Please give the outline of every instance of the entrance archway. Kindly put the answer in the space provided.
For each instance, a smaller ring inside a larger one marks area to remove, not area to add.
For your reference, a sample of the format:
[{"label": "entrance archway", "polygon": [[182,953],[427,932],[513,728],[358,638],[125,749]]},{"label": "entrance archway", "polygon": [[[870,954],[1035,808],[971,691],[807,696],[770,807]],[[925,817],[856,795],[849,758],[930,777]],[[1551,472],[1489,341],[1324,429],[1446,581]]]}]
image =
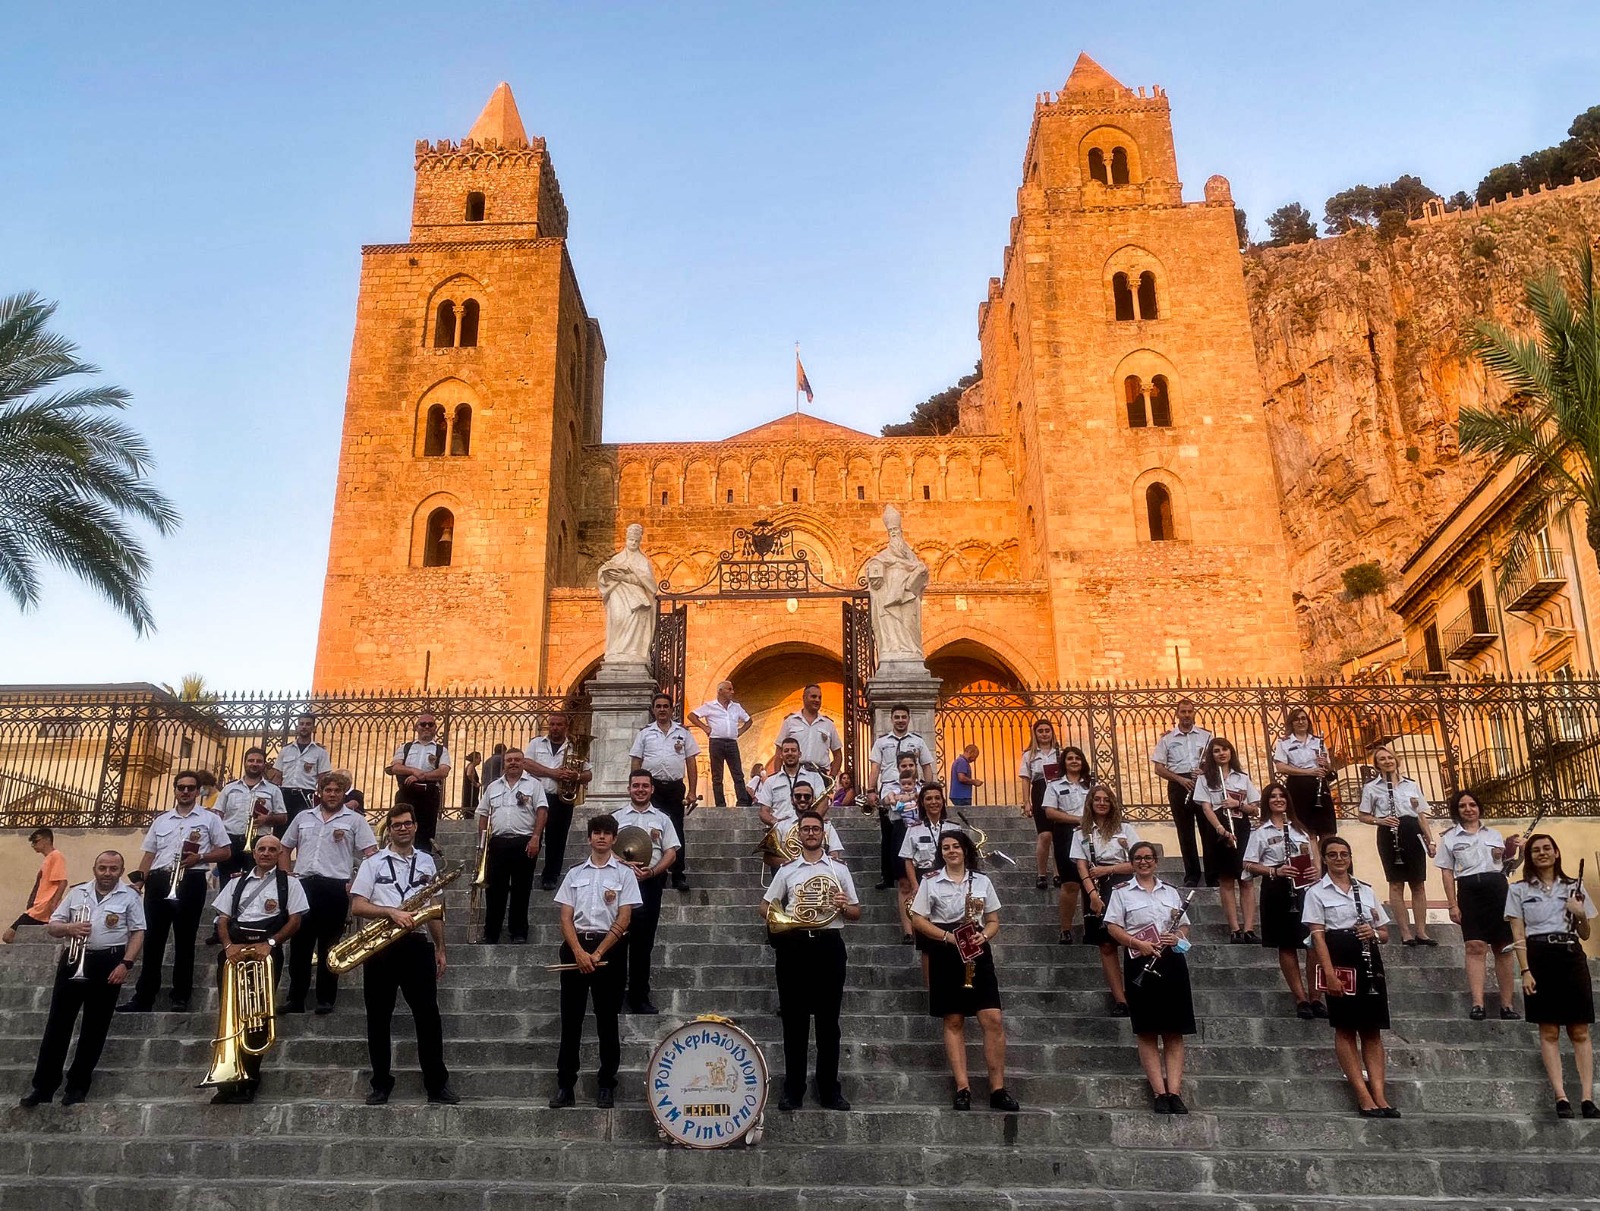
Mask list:
[{"label": "entrance archway", "polygon": [[980,641],[969,639],[958,639],[944,645],[928,656],[926,662],[931,673],[941,680],[941,697],[972,690],[1012,690],[1021,688],[1024,682],[1005,660]]},{"label": "entrance archway", "polygon": [[751,762],[766,761],[772,756],[776,735],[783,718],[800,708],[804,685],[815,682],[823,689],[823,712],[838,722],[843,718],[844,690],[839,656],[807,644],[780,644],[764,649],[741,663],[731,675],[739,700],[752,717],[752,726],[740,742],[747,770]]}]

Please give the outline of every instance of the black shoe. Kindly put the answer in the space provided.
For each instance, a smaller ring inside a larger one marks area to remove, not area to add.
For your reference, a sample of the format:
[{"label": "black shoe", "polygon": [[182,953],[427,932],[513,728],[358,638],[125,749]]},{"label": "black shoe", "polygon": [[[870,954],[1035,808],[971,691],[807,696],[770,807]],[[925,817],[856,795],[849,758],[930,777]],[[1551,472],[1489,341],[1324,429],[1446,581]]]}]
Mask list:
[{"label": "black shoe", "polygon": [[186,1013],[190,1011],[190,1001],[187,999],[180,999],[174,998],[171,1002],[171,1012]]},{"label": "black shoe", "polygon": [[1328,1019],[1329,1013],[1325,1002],[1321,1000],[1312,1001],[1312,1011],[1315,1018],[1322,1020]]},{"label": "black shoe", "polygon": [[1439,944],[1438,940],[1430,936],[1431,937],[1420,937],[1416,939],[1417,944],[1426,947],[1437,947]]},{"label": "black shoe", "polygon": [[382,1090],[374,1089],[368,1095],[365,1100],[365,1104],[369,1106],[376,1106],[388,1104],[390,1094],[388,1090]]},{"label": "black shoe", "polygon": [[1558,1119],[1573,1119],[1575,1116],[1573,1108],[1568,1099],[1563,1098],[1557,1100],[1555,1107]]},{"label": "black shoe", "polygon": [[478,940],[479,945],[498,945],[499,941],[498,937],[491,938],[487,935],[483,935]]},{"label": "black shoe", "polygon": [[672,885],[675,890],[686,893],[690,890],[690,885],[686,878],[682,876],[672,879]]},{"label": "black shoe", "polygon": [[527,944],[527,936],[512,935],[510,939],[511,944],[516,945],[523,945]]},{"label": "black shoe", "polygon": [[460,1103],[461,1099],[447,1084],[428,1094],[428,1102],[432,1104],[455,1105]]},{"label": "black shoe", "polygon": [[1243,941],[1248,944],[1260,944],[1260,939],[1257,933],[1252,929],[1245,929],[1242,934]]},{"label": "black shoe", "polygon": [[955,1092],[953,1103],[953,1109],[957,1111],[969,1111],[971,1108],[971,1100],[970,1089],[966,1088],[961,1088]]},{"label": "black shoe", "polygon": [[1183,885],[1186,889],[1199,887],[1202,879],[1198,876],[1186,876],[1183,881]]},{"label": "black shoe", "polygon": [[1313,1020],[1315,1015],[1312,1003],[1307,1001],[1298,1002],[1296,1013],[1297,1017],[1303,1020]]},{"label": "black shoe", "polygon": [[1401,1112],[1397,1109],[1390,1106],[1379,1107],[1382,1117],[1389,1119],[1398,1119],[1402,1117]]},{"label": "black shoe", "polygon": [[647,1000],[642,1001],[629,1002],[629,1008],[630,1012],[643,1015],[657,1015],[660,1011],[655,1005]]},{"label": "black shoe", "polygon": [[904,933],[902,939],[902,944],[907,945],[913,945],[915,940],[913,934],[909,933]]},{"label": "black shoe", "polygon": [[836,1111],[847,1111],[851,1110],[851,1103],[841,1094],[835,1094],[833,1098],[822,1102],[823,1108]]},{"label": "black shoe", "polygon": [[1477,1021],[1483,1021],[1486,1017],[1486,1013],[1484,1007],[1480,1005],[1473,1005],[1469,1013],[1470,1020]]},{"label": "black shoe", "polygon": [[1020,1110],[1020,1106],[1016,1099],[1003,1087],[991,1092],[990,1103],[990,1108],[1007,1112],[1016,1112]]},{"label": "black shoe", "polygon": [[1154,1097],[1153,1108],[1154,1113],[1159,1114],[1171,1114],[1171,1105],[1169,1095],[1161,1094]]},{"label": "black shoe", "polygon": [[303,1014],[305,1011],[305,1006],[303,1002],[292,1002],[286,1002],[281,1011],[286,1014]]},{"label": "black shoe", "polygon": [[551,879],[546,878],[541,880],[540,885],[542,890],[551,891],[557,889],[557,884]]},{"label": "black shoe", "polygon": [[335,1009],[334,1003],[320,1002],[316,1004],[314,1012],[318,1016],[325,1016],[333,1013]]},{"label": "black shoe", "polygon": [[132,999],[117,1006],[117,1013],[141,1013],[150,1012],[153,1007],[149,1004],[136,999]]},{"label": "black shoe", "polygon": [[1036,881],[1036,888],[1040,890],[1048,889],[1048,879],[1044,876],[1039,876]]},{"label": "black shoe", "polygon": [[1129,1017],[1129,1008],[1126,1002],[1115,1002],[1111,1010],[1111,1016],[1116,1017]]},{"label": "black shoe", "polygon": [[800,1097],[791,1097],[789,1093],[785,1092],[780,1096],[778,1107],[780,1111],[791,1112],[800,1108],[803,1103],[803,1095]]},{"label": "black shoe", "polygon": [[1071,945],[1073,941],[1073,931],[1070,929],[1060,931],[1059,943],[1062,945]]},{"label": "black shoe", "polygon": [[32,1109],[51,1102],[53,1095],[41,1094],[36,1088],[31,1090],[21,1098],[18,1104],[24,1108]]},{"label": "black shoe", "polygon": [[874,889],[880,891],[890,889],[896,885],[891,881],[881,881],[876,884],[875,885]]},{"label": "black shoe", "polygon": [[1402,945],[1405,947],[1414,947],[1420,944],[1419,940],[1413,937],[1407,937],[1402,940]]},{"label": "black shoe", "polygon": [[1499,1016],[1501,1020],[1521,1020],[1521,1014],[1513,1008],[1504,1007],[1499,1010]]},{"label": "black shoe", "polygon": [[598,1089],[596,1101],[596,1106],[601,1109],[612,1109],[614,1106],[615,1097],[613,1088],[607,1087]]},{"label": "black shoe", "polygon": [[548,1106],[552,1109],[558,1109],[570,1107],[576,1103],[573,1089],[562,1087],[549,1099]]},{"label": "black shoe", "polygon": [[1581,1104],[1580,1110],[1583,1118],[1588,1119],[1595,1119],[1600,1118],[1600,1107],[1592,1100],[1585,1099]]},{"label": "black shoe", "polygon": [[240,1093],[232,1088],[219,1088],[209,1103],[213,1105],[226,1105],[238,1103],[242,1100]]},{"label": "black shoe", "polygon": [[1177,1115],[1185,1115],[1189,1114],[1189,1109],[1178,1094],[1168,1094],[1168,1101],[1170,1113]]},{"label": "black shoe", "polygon": [[1360,1117],[1371,1119],[1378,1119],[1386,1117],[1384,1110],[1376,1106],[1369,1108],[1362,1108],[1357,1110]]},{"label": "black shoe", "polygon": [[1244,931],[1235,929],[1230,933],[1229,944],[1243,944],[1245,941]]}]

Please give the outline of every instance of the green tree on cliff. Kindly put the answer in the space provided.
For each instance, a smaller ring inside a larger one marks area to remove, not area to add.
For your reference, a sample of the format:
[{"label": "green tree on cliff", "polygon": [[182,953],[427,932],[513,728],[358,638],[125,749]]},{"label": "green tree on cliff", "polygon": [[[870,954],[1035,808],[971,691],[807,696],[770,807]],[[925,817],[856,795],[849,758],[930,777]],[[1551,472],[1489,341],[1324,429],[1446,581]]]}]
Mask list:
[{"label": "green tree on cliff", "polygon": [[75,344],[45,328],[56,306],[31,292],[0,299],[0,586],[24,610],[37,606],[41,596],[41,565],[51,563],[72,573],[110,602],[143,635],[154,623],[145,594],[150,562],[130,523],[141,519],[163,535],[173,532],[180,520],[171,503],[146,479],[153,460],[141,436],[110,414],[127,406],[130,393],[114,385],[64,386],[70,377],[99,373],[97,368],[79,359]]},{"label": "green tree on cliff", "polygon": [[1537,335],[1527,337],[1498,323],[1480,322],[1470,340],[1471,349],[1489,371],[1511,389],[1512,397],[1503,410],[1462,409],[1458,420],[1461,449],[1520,460],[1532,470],[1533,499],[1523,509],[1516,526],[1517,537],[1502,567],[1502,578],[1512,580],[1532,551],[1528,537],[1548,521],[1582,505],[1587,543],[1600,557],[1600,299],[1596,299],[1593,250],[1585,246],[1577,254],[1577,291],[1570,294],[1553,269],[1525,284],[1525,301],[1537,324]]},{"label": "green tree on cliff", "polygon": [[1312,241],[1318,238],[1317,228],[1308,210],[1300,203],[1292,203],[1281,207],[1268,216],[1266,223],[1268,234],[1267,247],[1280,247]]}]

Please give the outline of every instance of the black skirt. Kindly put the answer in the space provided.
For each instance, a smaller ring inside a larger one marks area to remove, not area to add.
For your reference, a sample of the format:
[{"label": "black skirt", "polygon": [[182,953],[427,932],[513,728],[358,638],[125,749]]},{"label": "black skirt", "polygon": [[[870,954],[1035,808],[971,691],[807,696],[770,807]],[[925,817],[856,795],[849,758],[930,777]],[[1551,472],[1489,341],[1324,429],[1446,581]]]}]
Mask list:
[{"label": "black skirt", "polygon": [[1049,821],[1055,864],[1058,877],[1061,882],[1077,882],[1076,863],[1069,857],[1073,839],[1078,831],[1076,827]]},{"label": "black skirt", "polygon": [[926,950],[929,961],[929,1016],[941,1018],[951,1015],[975,1016],[980,1009],[1001,1009],[1001,1000],[991,946],[985,943],[983,953],[974,961],[973,988],[965,988],[965,966],[954,944],[930,940]]},{"label": "black skirt", "polygon": [[1048,784],[1044,779],[1036,778],[1031,782],[1030,797],[1033,821],[1036,828],[1036,832],[1041,834],[1051,832],[1053,826],[1051,821],[1045,816],[1043,809],[1043,801]]},{"label": "black skirt", "polygon": [[1337,818],[1336,807],[1325,776],[1289,775],[1285,779],[1295,818],[1305,832],[1314,838],[1331,835],[1337,832]]},{"label": "black skirt", "polygon": [[1236,818],[1214,807],[1219,823],[1226,827],[1230,827],[1237,843],[1231,846],[1205,821],[1202,825],[1204,840],[1204,874],[1209,884],[1220,878],[1239,879],[1243,874],[1243,856],[1251,829],[1249,818]]},{"label": "black skirt", "polygon": [[1421,823],[1416,817],[1402,816],[1399,821],[1399,836],[1397,842],[1394,828],[1378,826],[1377,848],[1386,879],[1391,884],[1415,884],[1425,882],[1428,864],[1426,849],[1423,842]]},{"label": "black skirt", "polygon": [[1260,903],[1261,943],[1264,947],[1283,950],[1303,948],[1310,931],[1301,921],[1302,891],[1294,886],[1292,878],[1267,876],[1261,879]]},{"label": "black skirt", "polygon": [[1358,1031],[1382,1030],[1391,1027],[1381,946],[1375,939],[1369,945],[1372,974],[1369,979],[1361,941],[1352,930],[1326,930],[1325,939],[1334,967],[1353,970],[1355,977],[1354,990],[1347,985],[1343,996],[1325,996],[1330,1027]]},{"label": "black skirt", "polygon": [[1125,991],[1132,1030],[1137,1035],[1195,1034],[1196,1030],[1189,973],[1185,956],[1169,949],[1162,953],[1150,974],[1144,976],[1142,984],[1135,982],[1150,961],[1146,957],[1132,958],[1124,951],[1123,960]]},{"label": "black skirt", "polygon": [[1458,877],[1456,881],[1457,903],[1460,911],[1462,935],[1465,941],[1480,941],[1490,944],[1496,952],[1513,941],[1512,932],[1504,913],[1508,890],[1507,878],[1497,871]]},{"label": "black skirt", "polygon": [[[1103,914],[1095,915],[1089,911],[1091,902],[1086,894],[1083,896],[1084,912],[1084,925],[1082,943],[1088,945],[1101,945],[1114,944],[1104,924]],[[1117,876],[1103,876],[1094,882],[1101,900],[1102,910],[1107,904]]]},{"label": "black skirt", "polygon": [[1592,983],[1586,957],[1580,943],[1554,943],[1544,940],[1553,935],[1536,935],[1528,938],[1528,965],[1535,979],[1535,993],[1525,996],[1525,1018],[1529,1023],[1564,1025],[1589,1024],[1595,1021]]}]

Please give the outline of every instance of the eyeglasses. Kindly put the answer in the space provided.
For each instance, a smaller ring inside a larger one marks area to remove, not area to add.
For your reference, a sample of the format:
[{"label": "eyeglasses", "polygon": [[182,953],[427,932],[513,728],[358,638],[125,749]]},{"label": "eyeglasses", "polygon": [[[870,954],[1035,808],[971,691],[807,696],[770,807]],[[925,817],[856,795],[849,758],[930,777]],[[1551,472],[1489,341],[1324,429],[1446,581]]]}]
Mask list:
[{"label": "eyeglasses", "polygon": [[1142,854],[1131,857],[1131,862],[1154,862],[1157,860],[1155,855],[1147,854]]},{"label": "eyeglasses", "polygon": [[391,822],[389,826],[391,830],[406,828],[416,828],[418,824],[413,820],[398,820]]},{"label": "eyeglasses", "polygon": [[798,830],[802,833],[816,833],[820,834],[824,831],[821,827],[813,825],[811,826],[803,826]]}]

